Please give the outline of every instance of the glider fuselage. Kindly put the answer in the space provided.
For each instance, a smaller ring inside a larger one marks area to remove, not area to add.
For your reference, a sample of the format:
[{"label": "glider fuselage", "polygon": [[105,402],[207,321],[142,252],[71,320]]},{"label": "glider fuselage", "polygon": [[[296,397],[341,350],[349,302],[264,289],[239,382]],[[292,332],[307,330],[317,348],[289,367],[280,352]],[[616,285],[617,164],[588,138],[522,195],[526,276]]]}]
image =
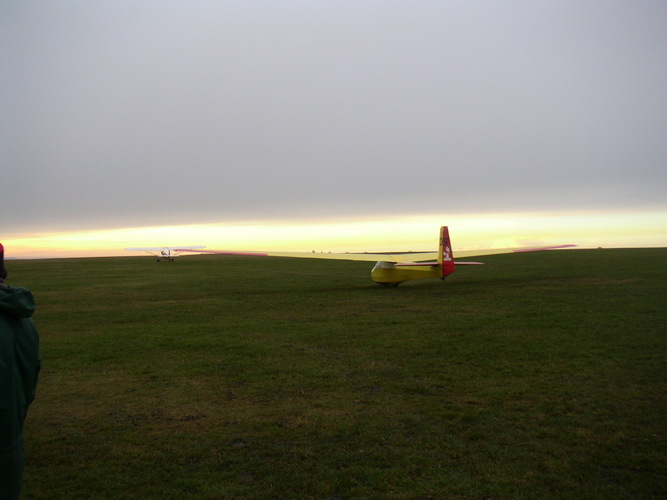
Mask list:
[{"label": "glider fuselage", "polygon": [[379,261],[374,267],[371,272],[371,277],[374,282],[381,285],[392,286],[396,286],[406,281],[418,279],[439,278],[443,279],[441,268],[436,265],[424,265],[398,266],[392,262],[387,262]]}]

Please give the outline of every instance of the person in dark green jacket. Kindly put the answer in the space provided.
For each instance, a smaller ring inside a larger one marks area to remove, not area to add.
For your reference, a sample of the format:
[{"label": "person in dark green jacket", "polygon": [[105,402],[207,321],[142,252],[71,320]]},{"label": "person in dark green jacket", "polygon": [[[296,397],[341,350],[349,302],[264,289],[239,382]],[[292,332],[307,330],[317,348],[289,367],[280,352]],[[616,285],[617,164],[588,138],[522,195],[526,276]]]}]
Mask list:
[{"label": "person in dark green jacket", "polygon": [[35,306],[31,292],[26,288],[6,286],[4,282],[7,274],[4,264],[4,248],[0,243],[0,500],[18,500],[21,491],[24,462],[23,424],[27,413],[28,407],[34,399],[40,365],[38,333],[31,319]]}]

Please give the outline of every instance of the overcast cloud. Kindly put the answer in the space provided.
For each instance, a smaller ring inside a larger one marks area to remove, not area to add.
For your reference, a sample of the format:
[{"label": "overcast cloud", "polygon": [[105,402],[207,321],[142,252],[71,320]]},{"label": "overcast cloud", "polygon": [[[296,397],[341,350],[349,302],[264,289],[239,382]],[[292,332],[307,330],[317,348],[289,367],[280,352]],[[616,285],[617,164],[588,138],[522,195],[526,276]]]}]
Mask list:
[{"label": "overcast cloud", "polygon": [[4,232],[62,230],[297,217],[590,209],[638,209],[664,207],[667,178],[667,3],[663,1],[358,1],[117,1],[109,2],[0,0],[0,228]]}]

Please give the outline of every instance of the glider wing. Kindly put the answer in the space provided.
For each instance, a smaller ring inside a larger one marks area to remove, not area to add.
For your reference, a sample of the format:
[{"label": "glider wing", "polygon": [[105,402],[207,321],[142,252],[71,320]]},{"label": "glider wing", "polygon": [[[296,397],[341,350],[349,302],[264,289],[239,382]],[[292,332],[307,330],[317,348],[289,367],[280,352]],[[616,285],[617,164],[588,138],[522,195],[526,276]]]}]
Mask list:
[{"label": "glider wing", "polygon": [[131,247],[123,249],[129,251],[160,251],[164,250],[179,251],[199,251],[199,249],[203,249],[207,247],[204,246],[191,246],[187,247],[182,247],[178,248],[172,247]]},{"label": "glider wing", "polygon": [[[366,261],[373,262],[381,261],[394,263],[399,266],[411,266],[438,265],[438,252],[418,252],[374,253],[370,252],[356,253],[348,252],[342,253],[320,252],[261,252],[226,250],[208,250],[196,249],[204,247],[189,247],[187,248],[172,248],[178,252],[194,252],[204,254],[235,255],[240,256],[284,257],[339,260]],[[577,245],[562,245],[560,246],[553,246],[522,248],[486,249],[462,251],[455,251],[455,257],[466,258],[500,254],[530,252],[557,249],[570,248]],[[475,262],[462,262],[456,261],[456,265],[478,265],[483,263]]]},{"label": "glider wing", "polygon": [[[286,257],[337,260],[368,261],[373,262],[381,261],[397,263],[398,264],[419,263],[422,261],[431,261],[437,257],[437,252],[417,253],[355,253],[293,252],[259,252],[243,251],[221,250],[192,250],[184,248],[174,248],[173,250],[180,252],[187,252],[191,251],[203,254],[235,255],[240,256]],[[437,265],[437,262],[433,262],[432,265]],[[421,265],[429,265],[422,263]]]},{"label": "glider wing", "polygon": [[474,257],[492,255],[512,253],[518,253],[538,251],[561,249],[574,247],[577,245],[562,245],[558,246],[527,247],[496,249],[489,249],[456,251],[456,256],[465,258],[470,257]]}]

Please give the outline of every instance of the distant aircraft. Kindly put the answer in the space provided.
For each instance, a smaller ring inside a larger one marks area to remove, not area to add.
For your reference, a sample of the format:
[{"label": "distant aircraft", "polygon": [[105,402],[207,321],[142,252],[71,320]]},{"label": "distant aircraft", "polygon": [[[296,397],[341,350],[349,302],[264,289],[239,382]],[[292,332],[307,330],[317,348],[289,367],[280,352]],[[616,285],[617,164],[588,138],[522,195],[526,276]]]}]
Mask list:
[{"label": "distant aircraft", "polygon": [[[337,260],[370,261],[376,262],[371,272],[371,279],[378,284],[396,286],[406,281],[418,279],[436,278],[443,279],[455,271],[456,265],[483,265],[479,262],[468,262],[454,261],[448,226],[443,226],[440,230],[439,251],[433,252],[417,253],[413,252],[395,253],[342,253],[288,252],[247,252],[216,250],[202,250],[206,247],[191,247],[171,248],[171,252],[191,252],[213,254],[276,257],[309,258]],[[465,251],[457,252],[457,256],[466,258],[486,255],[568,248],[576,245],[562,245],[545,247],[496,249]],[[125,250],[149,250],[144,248],[130,248]]]},{"label": "distant aircraft", "polygon": [[143,251],[155,256],[158,262],[163,261],[173,262],[175,258],[180,256],[180,252],[184,251],[191,252],[206,248],[203,246],[191,246],[189,247],[184,247],[177,249],[173,247],[137,247],[125,248],[126,251]]}]

